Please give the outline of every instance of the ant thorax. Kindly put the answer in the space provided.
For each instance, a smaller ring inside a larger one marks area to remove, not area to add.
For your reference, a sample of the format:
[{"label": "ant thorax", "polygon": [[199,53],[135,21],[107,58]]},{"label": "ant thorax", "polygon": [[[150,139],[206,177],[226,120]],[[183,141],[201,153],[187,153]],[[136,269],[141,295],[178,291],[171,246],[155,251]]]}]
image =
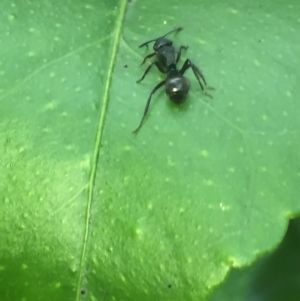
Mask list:
[{"label": "ant thorax", "polygon": [[172,46],[165,46],[163,47],[162,47],[158,56],[159,61],[167,68],[165,69],[171,68],[173,64],[174,65],[176,69],[176,55],[175,48]]}]

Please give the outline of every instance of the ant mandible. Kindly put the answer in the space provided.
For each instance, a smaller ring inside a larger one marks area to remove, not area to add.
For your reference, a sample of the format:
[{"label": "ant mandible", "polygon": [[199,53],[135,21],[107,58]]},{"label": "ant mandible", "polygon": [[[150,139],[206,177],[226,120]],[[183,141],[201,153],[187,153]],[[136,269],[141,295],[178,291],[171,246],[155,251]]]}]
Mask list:
[{"label": "ant mandible", "polygon": [[[177,69],[177,65],[180,59],[182,50],[186,50],[189,46],[180,46],[178,50],[177,55],[173,43],[173,42],[165,37],[171,33],[181,31],[183,27],[177,27],[161,37],[147,41],[139,46],[139,48],[146,46],[151,42],[155,42],[153,48],[154,52],[145,57],[141,64],[142,66],[146,61],[146,60],[155,56],[157,60],[152,62],[147,68],[141,78],[136,83],[140,83],[155,64],[158,70],[166,75],[166,79],[157,84],[151,92],[145,107],[143,116],[139,125],[133,132],[136,134],[140,129],[143,123],[145,117],[148,111],[152,96],[158,89],[165,85],[165,90],[171,101],[177,104],[181,104],[184,102],[189,91],[190,85],[188,79],[183,76],[186,71],[191,68],[200,85],[201,88],[204,92],[204,84],[209,89],[215,89],[212,87],[207,86],[207,84],[203,74],[199,68],[188,59],[187,58],[180,70]],[[211,98],[213,97],[205,92],[205,95]]]}]

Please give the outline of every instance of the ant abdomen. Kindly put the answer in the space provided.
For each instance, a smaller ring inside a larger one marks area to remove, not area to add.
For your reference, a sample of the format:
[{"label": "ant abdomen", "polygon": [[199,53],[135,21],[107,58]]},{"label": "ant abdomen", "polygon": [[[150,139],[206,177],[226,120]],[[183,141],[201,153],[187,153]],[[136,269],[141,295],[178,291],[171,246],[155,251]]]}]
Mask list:
[{"label": "ant abdomen", "polygon": [[165,90],[170,100],[176,104],[180,104],[184,102],[186,99],[190,86],[188,79],[182,76],[178,77],[168,78],[165,83]]}]

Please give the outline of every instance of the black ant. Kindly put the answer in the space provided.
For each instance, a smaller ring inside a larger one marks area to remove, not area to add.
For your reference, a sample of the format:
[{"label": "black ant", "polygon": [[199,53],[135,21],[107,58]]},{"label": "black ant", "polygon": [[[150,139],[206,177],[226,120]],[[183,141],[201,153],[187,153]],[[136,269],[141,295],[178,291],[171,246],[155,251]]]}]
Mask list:
[{"label": "black ant", "polygon": [[[139,48],[146,46],[151,42],[155,42],[153,48],[154,52],[146,56],[141,64],[142,66],[146,61],[146,60],[155,56],[157,60],[152,62],[147,68],[141,78],[136,82],[138,83],[142,81],[153,66],[155,64],[159,71],[166,74],[166,79],[157,84],[151,92],[146,104],[141,122],[137,128],[132,133],[137,133],[141,127],[148,111],[152,95],[165,84],[165,90],[171,101],[177,104],[181,104],[184,102],[189,91],[190,85],[188,79],[183,76],[186,71],[191,68],[200,85],[201,88],[204,92],[204,85],[209,89],[215,89],[212,87],[208,87],[204,76],[199,68],[192,63],[190,59],[186,59],[181,69],[177,70],[177,65],[180,59],[182,50],[186,50],[189,46],[180,46],[178,50],[177,55],[173,43],[173,42],[165,37],[171,33],[181,31],[183,27],[177,27],[161,37],[147,41],[139,46]],[[205,95],[211,98],[213,97],[205,92]],[[201,82],[201,78],[204,84]]]}]

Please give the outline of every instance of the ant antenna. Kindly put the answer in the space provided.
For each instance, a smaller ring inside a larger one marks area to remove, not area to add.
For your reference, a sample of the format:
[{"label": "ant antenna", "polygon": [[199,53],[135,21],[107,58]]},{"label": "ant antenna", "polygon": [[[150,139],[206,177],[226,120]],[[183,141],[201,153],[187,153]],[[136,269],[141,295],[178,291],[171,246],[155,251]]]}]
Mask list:
[{"label": "ant antenna", "polygon": [[[161,37],[159,38],[163,38],[170,34],[170,33],[177,32],[181,31],[183,28],[184,27],[176,27],[176,28],[170,31]],[[140,45],[139,48],[142,48],[143,46],[147,46],[148,44],[157,40],[158,38],[154,39],[153,39],[146,42]]]},{"label": "ant antenna", "polygon": [[168,35],[173,32],[178,32],[184,29],[182,28],[184,27],[178,27],[174,29],[169,32],[163,36],[161,37],[166,37]]}]

